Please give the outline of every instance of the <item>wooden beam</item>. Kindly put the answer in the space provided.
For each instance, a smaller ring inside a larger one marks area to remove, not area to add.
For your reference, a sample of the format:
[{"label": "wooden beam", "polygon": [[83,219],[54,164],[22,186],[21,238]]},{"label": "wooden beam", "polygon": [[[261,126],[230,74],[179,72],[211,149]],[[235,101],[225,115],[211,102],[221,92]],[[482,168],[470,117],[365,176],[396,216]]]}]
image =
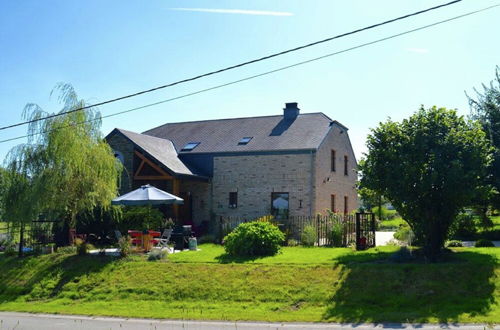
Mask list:
[{"label": "wooden beam", "polygon": [[134,180],[172,180],[174,179],[170,176],[165,176],[161,175],[157,176],[147,176],[135,175],[134,178]]},{"label": "wooden beam", "polygon": [[143,161],[142,159],[141,162],[137,170],[134,175],[135,176],[139,176],[139,174],[143,167],[145,163],[144,159]]},{"label": "wooden beam", "polygon": [[[142,154],[136,150],[135,149],[135,154],[144,162],[145,162],[152,167],[157,171],[163,176],[167,177],[172,178],[172,176],[158,166],[147,158]],[[137,176],[137,173],[136,174]]]}]

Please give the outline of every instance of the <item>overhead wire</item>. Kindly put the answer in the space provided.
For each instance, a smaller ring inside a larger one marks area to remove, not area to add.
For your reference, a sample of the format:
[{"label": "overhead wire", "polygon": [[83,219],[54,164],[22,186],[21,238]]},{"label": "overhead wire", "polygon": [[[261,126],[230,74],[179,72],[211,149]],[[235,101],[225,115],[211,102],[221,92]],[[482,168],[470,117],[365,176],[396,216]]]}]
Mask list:
[{"label": "overhead wire", "polygon": [[[439,25],[465,17],[489,10],[496,7],[500,7],[500,3],[494,5],[473,11],[450,18],[402,32],[372,41],[364,43],[338,51],[327,54],[275,69],[236,80],[199,90],[185,94],[160,101],[129,109],[102,116],[99,118],[92,120],[80,122],[61,127],[62,128],[85,124],[86,123],[116,116],[136,111],[177,100],[232,85],[285,70],[327,58],[361,48],[405,35]],[[16,137],[3,140],[0,140],[0,143],[3,143],[24,138],[46,133],[46,131]]]},{"label": "overhead wire", "polygon": [[238,68],[266,60],[310,47],[344,37],[372,29],[398,21],[455,4],[463,0],[454,0],[452,1],[422,10],[378,23],[351,31],[310,43],[282,51],[244,62],[195,76],[141,91],[118,97],[108,100],[63,112],[56,113],[42,117],[0,127],[0,130],[4,130],[32,123],[83,110],[108,104],[130,98],[162,89],[189,82]]}]

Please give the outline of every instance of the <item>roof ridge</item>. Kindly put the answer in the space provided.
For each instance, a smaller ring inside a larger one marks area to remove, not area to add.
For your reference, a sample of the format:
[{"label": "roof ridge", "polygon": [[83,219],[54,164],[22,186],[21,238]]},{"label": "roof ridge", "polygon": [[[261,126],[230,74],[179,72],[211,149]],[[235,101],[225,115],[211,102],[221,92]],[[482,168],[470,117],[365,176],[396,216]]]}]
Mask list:
[{"label": "roof ridge", "polygon": [[149,135],[141,133],[139,133],[123,129],[119,128],[116,128],[118,131],[135,134],[143,136],[147,138],[157,139],[162,140],[168,142],[170,142],[173,146],[173,142],[170,139],[158,137],[157,136]]},{"label": "roof ridge", "polygon": [[[243,117],[231,118],[212,119],[202,120],[188,121],[180,122],[176,122],[166,123],[152,128],[145,131],[139,134],[144,134],[150,136],[146,133],[161,127],[174,124],[182,124],[201,123],[206,122],[223,121],[238,120],[247,119],[264,118],[279,117],[283,117],[283,115],[268,115],[264,116]],[[329,117],[322,112],[314,112],[310,113],[302,113],[298,115],[300,116],[311,115],[316,115],[320,114],[324,116],[331,121],[332,121]]]}]

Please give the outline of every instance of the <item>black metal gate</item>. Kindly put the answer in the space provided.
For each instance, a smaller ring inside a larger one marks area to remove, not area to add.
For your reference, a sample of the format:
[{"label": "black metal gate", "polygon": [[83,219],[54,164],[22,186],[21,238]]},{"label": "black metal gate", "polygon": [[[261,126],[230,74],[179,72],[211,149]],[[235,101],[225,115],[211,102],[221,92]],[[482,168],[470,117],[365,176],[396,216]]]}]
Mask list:
[{"label": "black metal gate", "polygon": [[376,242],[375,239],[375,215],[372,213],[356,213],[356,217],[355,219],[356,223],[355,227],[356,241],[356,249],[361,250],[372,247],[375,247]]}]

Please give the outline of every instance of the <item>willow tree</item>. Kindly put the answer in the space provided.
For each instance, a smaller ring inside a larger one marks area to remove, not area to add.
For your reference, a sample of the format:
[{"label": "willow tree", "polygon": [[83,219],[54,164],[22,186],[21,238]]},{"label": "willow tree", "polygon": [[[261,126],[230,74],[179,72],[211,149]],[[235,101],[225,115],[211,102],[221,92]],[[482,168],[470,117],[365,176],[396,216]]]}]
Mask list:
[{"label": "willow tree", "polygon": [[[53,90],[59,92],[58,99],[63,106],[59,113],[48,113],[36,104],[31,103],[26,105],[23,114],[23,118],[30,122],[28,129],[29,138],[26,144],[16,147],[11,151],[7,160],[7,166],[15,172],[29,180],[31,188],[28,193],[39,213],[51,214],[63,219],[66,225],[71,226],[75,225],[77,214],[83,211],[91,210],[97,206],[108,207],[112,198],[117,195],[117,182],[121,166],[116,160],[110,147],[103,139],[100,129],[101,125],[101,117],[99,111],[92,107],[84,110],[72,111],[88,105],[82,100],[78,99],[77,95],[72,86],[67,84],[60,84]],[[23,164],[16,168],[15,164]]]}]

